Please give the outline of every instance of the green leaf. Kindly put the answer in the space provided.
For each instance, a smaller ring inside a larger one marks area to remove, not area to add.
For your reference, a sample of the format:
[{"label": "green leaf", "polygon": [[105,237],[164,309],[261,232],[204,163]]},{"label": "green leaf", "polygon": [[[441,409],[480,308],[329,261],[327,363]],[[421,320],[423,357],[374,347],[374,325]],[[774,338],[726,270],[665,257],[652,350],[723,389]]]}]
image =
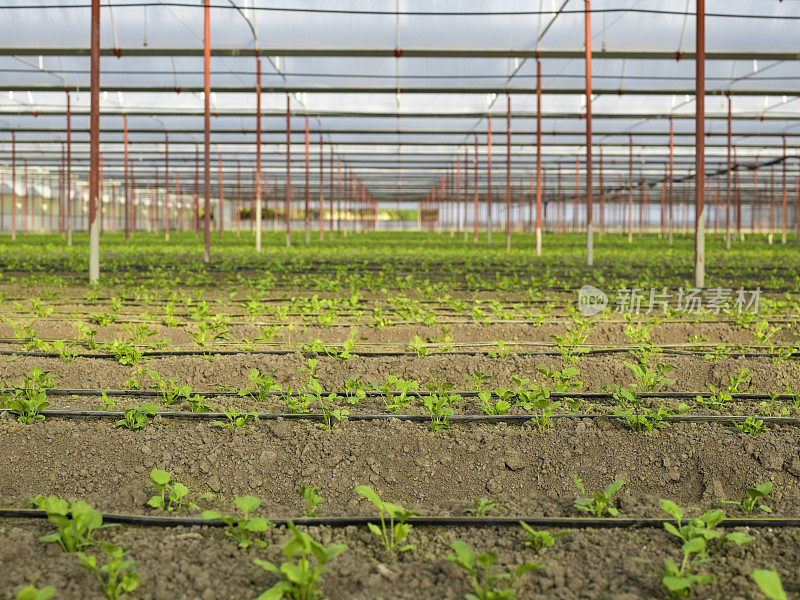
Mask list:
[{"label": "green leaf", "polygon": [[261,504],[261,499],[251,496],[242,496],[235,498],[235,502],[238,508],[246,515],[258,508]]},{"label": "green leaf", "polygon": [[660,502],[662,510],[666,512],[679,522],[679,524],[683,517],[682,510],[675,503],[669,500],[662,499]]},{"label": "green leaf", "polygon": [[497,554],[493,551],[487,551],[478,555],[476,559],[476,564],[482,568],[486,569],[494,565],[497,561]]},{"label": "green leaf", "polygon": [[750,576],[765,596],[771,600],[787,600],[787,596],[783,588],[780,577],[774,570],[757,569],[751,572]]},{"label": "green leaf", "polygon": [[450,546],[456,553],[458,560],[464,565],[471,567],[474,565],[475,557],[473,549],[466,543],[462,541],[456,540]]},{"label": "green leaf", "polygon": [[380,498],[376,492],[369,486],[365,485],[360,485],[355,488],[355,490],[357,493],[363,496],[373,503],[379,510],[382,506],[382,502]]}]

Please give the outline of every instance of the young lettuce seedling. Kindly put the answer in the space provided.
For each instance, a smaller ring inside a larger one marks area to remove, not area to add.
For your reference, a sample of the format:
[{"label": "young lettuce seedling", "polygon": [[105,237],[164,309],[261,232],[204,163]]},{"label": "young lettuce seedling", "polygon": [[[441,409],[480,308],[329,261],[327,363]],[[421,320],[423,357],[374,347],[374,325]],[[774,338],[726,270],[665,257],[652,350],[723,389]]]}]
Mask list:
[{"label": "young lettuce seedling", "polygon": [[[406,510],[402,506],[380,500],[379,496],[370,486],[360,485],[355,488],[356,492],[369,500],[380,512],[381,527],[379,527],[373,523],[368,524],[370,531],[380,538],[386,550],[393,554],[413,550],[413,544],[400,545],[410,532],[412,525],[405,522],[416,513],[411,510]],[[389,523],[385,522],[387,515]]]},{"label": "young lettuce seedling", "polygon": [[520,564],[512,574],[502,572],[494,574],[489,573],[491,569],[497,562],[497,554],[492,551],[484,552],[476,556],[474,551],[467,543],[457,540],[450,545],[455,554],[449,554],[446,558],[460,566],[469,574],[475,593],[466,595],[467,600],[515,600],[517,596],[512,587],[516,579],[525,573],[546,568],[546,566],[528,562]]},{"label": "young lettuce seedling", "polygon": [[750,573],[750,577],[757,585],[762,593],[770,600],[787,600],[788,597],[783,587],[781,579],[777,572],[772,570],[756,569]]},{"label": "young lettuce seedling", "polygon": [[203,511],[202,518],[207,519],[217,519],[226,524],[225,534],[237,542],[240,549],[246,549],[254,544],[260,547],[266,547],[266,542],[256,538],[257,534],[265,532],[273,523],[261,517],[249,517],[261,504],[261,500],[251,496],[235,497],[235,503],[244,516],[236,517],[229,515],[222,515],[216,511],[212,510]]},{"label": "young lettuce seedling", "polygon": [[473,498],[474,504],[474,508],[464,509],[463,514],[468,514],[473,515],[476,517],[484,517],[488,515],[490,511],[496,507],[498,501],[494,501],[484,498],[478,498]]},{"label": "young lettuce seedling", "polygon": [[89,547],[93,544],[92,537],[95,532],[102,528],[112,527],[115,525],[103,524],[101,513],[83,501],[69,502],[54,496],[47,497],[40,495],[30,500],[30,504],[37,509],[45,511],[49,521],[57,527],[58,532],[41,537],[39,540],[45,542],[58,542],[64,552],[76,552]]},{"label": "young lettuce seedling", "polygon": [[455,411],[452,406],[461,400],[460,394],[453,394],[446,392],[452,387],[452,383],[446,382],[437,383],[435,381],[430,384],[426,384],[426,388],[430,394],[420,397],[421,402],[428,411],[431,419],[430,430],[434,432],[450,428],[449,417],[453,415]]},{"label": "young lettuce seedling", "polygon": [[[258,400],[263,402],[269,399],[275,386],[275,370],[268,373],[262,373],[256,368],[249,370],[248,380],[254,384]],[[240,396],[251,395],[251,389],[238,392]]]},{"label": "young lettuce seedling", "polygon": [[[278,566],[268,561],[260,559],[253,559],[255,564],[280,577],[280,581],[256,598],[256,600],[279,600],[286,597],[296,600],[308,600],[322,595],[317,586],[325,573],[331,571],[325,565],[339,555],[347,550],[347,546],[343,544],[336,544],[326,548],[321,544],[312,539],[308,533],[298,530],[293,522],[289,521],[288,525],[292,533],[292,537],[282,550],[282,554],[287,560]],[[312,557],[316,561],[316,565],[312,565]]]},{"label": "young lettuce seedling", "polygon": [[303,510],[303,515],[309,517],[316,517],[316,507],[324,502],[324,498],[318,495],[319,491],[319,488],[302,485],[300,490],[307,504],[307,508]]},{"label": "young lettuce seedling", "polygon": [[15,600],[48,600],[54,596],[56,592],[56,588],[52,586],[48,586],[44,588],[38,589],[32,585],[28,585],[17,593]]},{"label": "young lettuce seedling", "polygon": [[488,415],[505,415],[511,407],[511,403],[507,400],[514,397],[514,392],[503,388],[497,388],[494,393],[501,398],[493,403],[492,393],[488,391],[479,392],[478,396],[482,411]]},{"label": "young lettuce seedling", "polygon": [[170,487],[171,476],[168,472],[157,469],[152,469],[150,476],[150,480],[158,495],[153,496],[148,500],[147,504],[154,508],[159,508],[171,512],[175,511],[179,512],[194,509],[199,509],[197,502],[206,499],[213,498],[212,494],[208,492],[204,493],[194,500],[188,498],[189,490],[185,485],[179,482],[173,482]]},{"label": "young lettuce seedling", "polygon": [[603,517],[605,512],[612,516],[617,516],[618,511],[614,506],[609,506],[611,502],[611,496],[624,486],[624,481],[618,480],[606,487],[602,493],[595,492],[589,497],[577,474],[573,474],[573,481],[579,492],[583,497],[574,500],[574,504],[575,508],[581,511],[589,513],[598,518]]},{"label": "young lettuce seedling", "polygon": [[732,504],[738,506],[745,514],[750,515],[757,509],[767,513],[772,513],[772,509],[764,503],[767,497],[771,492],[774,485],[770,482],[766,482],[757,486],[746,488],[747,497],[739,501],[729,501],[723,500],[722,503]]},{"label": "young lettuce seedling", "polygon": [[743,422],[735,422],[734,425],[738,430],[747,435],[756,436],[761,433],[769,431],[769,427],[765,426],[763,420],[757,418],[753,416],[749,416]]},{"label": "young lettuce seedling", "polygon": [[125,427],[130,430],[135,431],[142,430],[147,425],[148,417],[157,414],[157,407],[149,402],[138,407],[131,407],[125,410],[124,417],[116,422],[115,427]]},{"label": "young lettuce seedling", "polygon": [[104,591],[108,600],[118,600],[121,596],[138,588],[141,583],[133,560],[126,557],[126,553],[122,547],[110,543],[100,542],[101,546],[105,549],[107,556],[107,564],[99,567],[96,556],[88,555],[83,552],[78,552],[79,565],[93,573]]},{"label": "young lettuce seedling", "polygon": [[557,537],[572,532],[568,529],[552,533],[544,530],[540,531],[535,531],[532,527],[523,521],[519,522],[525,532],[527,539],[522,543],[526,546],[532,548],[535,554],[539,555],[546,549],[553,546]]},{"label": "young lettuce seedling", "polygon": [[228,429],[237,430],[246,428],[249,424],[249,422],[255,420],[257,416],[256,412],[241,413],[236,411],[232,406],[225,411],[225,415],[228,420],[224,421],[214,420],[212,424]]}]

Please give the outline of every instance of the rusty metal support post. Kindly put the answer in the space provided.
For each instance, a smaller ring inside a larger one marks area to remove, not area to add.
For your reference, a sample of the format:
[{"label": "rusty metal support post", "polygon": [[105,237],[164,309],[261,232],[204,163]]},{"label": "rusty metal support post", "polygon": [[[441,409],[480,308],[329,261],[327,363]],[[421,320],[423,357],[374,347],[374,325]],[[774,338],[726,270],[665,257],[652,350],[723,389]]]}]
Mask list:
[{"label": "rusty metal support post", "polygon": [[305,182],[304,205],[304,222],[305,244],[310,245],[309,216],[309,173],[310,169],[309,162],[309,124],[308,117],[306,114],[305,119]]},{"label": "rusty metal support post", "polygon": [[11,224],[12,240],[16,240],[16,162],[15,132],[12,129],[12,180],[11,184],[12,194],[12,209]]},{"label": "rusty metal support post", "polygon": [[587,201],[586,212],[587,218],[586,245],[587,251],[586,262],[587,266],[593,266],[593,229],[592,160],[592,87],[591,76],[592,68],[591,23],[591,13],[590,0],[585,0],[585,70],[586,92],[586,189]]},{"label": "rusty metal support post", "polygon": [[261,183],[261,136],[262,132],[261,115],[261,97],[262,93],[261,82],[261,64],[260,53],[257,48],[255,51],[256,61],[256,154],[255,181],[255,214],[253,214],[252,206],[253,202],[251,200],[251,222],[255,228],[256,244],[256,251],[261,253],[262,245],[262,206]]},{"label": "rusty metal support post", "polygon": [[204,5],[204,259],[206,263],[210,262],[210,193],[211,179],[210,170],[210,0],[205,0]]},{"label": "rusty metal support post", "polygon": [[286,171],[284,212],[285,210],[285,223],[286,247],[291,247],[291,217],[290,212],[291,206],[290,202],[291,186],[291,141],[290,137],[291,133],[290,97],[287,93],[286,100]]},{"label": "rusty metal support post", "polygon": [[170,203],[169,184],[170,180],[169,175],[169,138],[167,133],[165,131],[165,199],[164,197],[165,205],[165,241],[169,243],[170,235],[170,214],[169,207]]},{"label": "rusty metal support post", "polygon": [[478,180],[479,176],[478,167],[478,143],[477,134],[474,137],[474,196],[473,200],[474,204],[474,237],[473,241],[477,244],[479,236],[479,193]]},{"label": "rusty metal support post", "polygon": [[224,225],[223,213],[224,209],[224,190],[223,175],[222,154],[218,153],[218,173],[219,195],[219,200],[218,204],[219,208],[218,231],[218,239],[222,241],[222,237]]},{"label": "rusty metal support post", "polygon": [[726,222],[725,249],[730,251],[731,225],[731,205],[732,189],[731,185],[732,179],[731,146],[732,136],[731,95],[728,95],[727,100],[727,159],[726,182]]},{"label": "rusty metal support post", "polygon": [[536,125],[536,147],[536,222],[535,245],[536,256],[541,256],[542,252],[542,169],[541,122],[541,98],[542,94],[541,75],[541,61],[537,59],[536,104],[537,108]]},{"label": "rusty metal support post", "polygon": [[511,245],[511,164],[511,103],[510,94],[507,94],[507,110],[506,139],[507,143],[506,170],[506,191],[505,195],[506,217],[505,229],[506,237],[506,249],[510,251]]},{"label": "rusty metal support post", "polygon": [[695,164],[695,258],[695,288],[705,288],[705,162],[704,158],[705,148],[704,132],[705,128],[705,110],[704,106],[705,86],[705,0],[697,0],[696,15],[696,35],[697,43],[695,64],[696,70],[696,99],[695,140],[696,149]]},{"label": "rusty metal support post", "polygon": [[66,226],[67,230],[67,246],[72,246],[72,197],[71,174],[71,102],[69,92],[66,92],[67,107],[66,118],[67,140],[66,153],[67,151],[66,172],[66,208],[67,222]]},{"label": "rusty metal support post", "polygon": [[127,116],[123,114],[124,132],[124,174],[123,178],[125,217],[124,221],[125,227],[125,241],[128,242],[130,233],[130,205],[129,190],[128,167],[129,163],[128,148],[128,127]]},{"label": "rusty metal support post", "polygon": [[782,171],[782,242],[784,245],[787,241],[787,189],[786,164],[787,160],[786,151],[786,140],[784,135],[783,140]]},{"label": "rusty metal support post", "polygon": [[[320,242],[324,241],[324,208],[325,204],[324,195],[324,160],[323,137],[320,131],[319,138],[319,168],[320,170],[319,177],[319,238]],[[333,182],[332,171],[330,172],[331,182],[331,194],[330,198],[331,210],[333,205],[333,199],[332,192]],[[330,235],[333,235],[332,226]],[[332,161],[332,152],[331,154],[331,163]]]},{"label": "rusty metal support post", "polygon": [[91,36],[90,79],[91,83],[90,100],[90,155],[89,196],[89,284],[99,283],[99,225],[97,221],[97,209],[99,186],[99,122],[100,118],[99,103],[100,79],[100,0],[92,0],[91,11]]},{"label": "rusty metal support post", "polygon": [[487,242],[491,247],[492,227],[492,191],[491,187],[492,175],[492,163],[491,165],[492,151],[491,118],[487,116],[487,191],[486,195],[487,211]]},{"label": "rusty metal support post", "polygon": [[667,185],[667,219],[668,241],[668,245],[672,246],[673,242],[673,192],[674,170],[674,123],[671,117],[669,123],[669,171]]}]

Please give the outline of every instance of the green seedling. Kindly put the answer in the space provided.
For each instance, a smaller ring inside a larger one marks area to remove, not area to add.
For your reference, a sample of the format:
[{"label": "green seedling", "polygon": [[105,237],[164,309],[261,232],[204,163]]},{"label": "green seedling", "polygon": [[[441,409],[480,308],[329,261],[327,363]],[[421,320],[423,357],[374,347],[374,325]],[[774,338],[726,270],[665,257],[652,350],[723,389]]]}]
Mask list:
[{"label": "green seedling", "polygon": [[497,350],[489,350],[488,355],[492,358],[505,358],[511,354],[510,350],[508,349],[503,341],[497,341]]},{"label": "green seedling", "polygon": [[475,516],[476,517],[486,517],[497,505],[497,501],[490,500],[485,498],[477,498],[473,498],[474,503],[474,507],[465,509],[463,513]]},{"label": "green seedling", "polygon": [[116,422],[115,427],[125,427],[132,431],[137,431],[145,428],[147,424],[148,416],[156,415],[158,408],[149,402],[138,407],[131,407],[125,410],[124,417]]},{"label": "green seedling", "polygon": [[136,366],[144,358],[144,351],[127,341],[123,342],[118,340],[114,340],[111,342],[102,344],[101,349],[112,355],[122,366]]},{"label": "green seedling", "polygon": [[187,385],[179,385],[177,378],[163,379],[155,370],[147,370],[146,373],[155,383],[155,388],[160,394],[164,403],[168,405],[172,405],[182,399],[186,399],[190,396],[192,391],[191,386]]},{"label": "green seedling", "polygon": [[462,400],[460,395],[446,392],[453,386],[448,382],[436,383],[426,384],[429,394],[420,397],[420,401],[429,413],[431,419],[430,430],[434,432],[450,428],[449,418],[454,412],[453,405]]},{"label": "green seedling", "polygon": [[248,426],[250,421],[254,421],[257,417],[257,413],[255,412],[242,413],[237,411],[233,407],[229,407],[224,414],[228,420],[226,421],[214,420],[212,424],[225,428],[233,430],[237,430],[244,429]]},{"label": "green seedling", "polygon": [[746,368],[741,368],[733,374],[729,376],[729,384],[726,390],[730,393],[740,393],[749,390],[751,386],[752,376],[752,372]]},{"label": "green seedling", "polygon": [[631,387],[641,393],[651,393],[656,391],[661,388],[675,384],[675,380],[665,377],[666,372],[672,369],[672,365],[660,364],[654,365],[653,370],[647,367],[624,361],[624,365],[632,371],[637,381]]},{"label": "green seedling", "polygon": [[705,543],[701,549],[694,552],[704,559],[708,558],[711,553],[727,542],[731,542],[739,546],[750,542],[751,538],[742,532],[732,532],[724,535],[716,528],[725,518],[724,511],[717,509],[708,511],[699,517],[690,519],[689,524],[684,524],[683,517],[683,512],[674,502],[662,499],[660,503],[662,510],[669,514],[676,522],[677,526],[667,522],[663,524],[665,530],[685,543],[697,539],[702,539]]},{"label": "green seedling", "polygon": [[45,416],[39,413],[50,406],[45,389],[41,388],[30,388],[26,386],[26,388],[16,388],[9,394],[5,394],[4,402],[17,417],[19,422],[28,425],[44,420]]},{"label": "green seedling", "polygon": [[356,492],[370,501],[379,510],[381,523],[380,527],[373,523],[368,524],[369,529],[380,539],[385,549],[393,555],[402,552],[413,550],[413,544],[401,544],[407,537],[413,526],[405,521],[416,513],[411,510],[406,510],[402,506],[380,500],[379,496],[370,486],[360,485],[355,488]]},{"label": "green seedling", "polygon": [[59,354],[59,359],[66,364],[72,363],[77,358],[78,352],[77,347],[77,343],[74,341],[57,340],[52,343],[52,349]]},{"label": "green seedling", "polygon": [[602,493],[596,492],[589,496],[577,475],[573,473],[573,481],[575,485],[582,497],[578,498],[574,500],[574,507],[580,511],[589,513],[598,518],[603,517],[605,511],[611,516],[617,516],[618,511],[615,507],[611,506],[611,497],[623,487],[624,481],[618,480],[606,487]]},{"label": "green seedling", "polygon": [[766,513],[773,513],[772,509],[764,503],[767,497],[771,492],[774,485],[770,482],[766,482],[757,486],[746,488],[747,497],[739,501],[723,501],[724,503],[736,505],[747,515],[752,515],[754,511],[759,510]]},{"label": "green seedling", "polygon": [[485,384],[491,377],[475,369],[472,374],[468,380],[469,385],[472,391],[480,392]]},{"label": "green seedling", "polygon": [[251,496],[235,497],[235,502],[243,516],[239,517],[228,515],[222,515],[216,511],[210,510],[203,511],[202,518],[219,520],[226,524],[225,534],[237,542],[239,549],[246,549],[252,545],[266,548],[266,542],[257,538],[257,535],[266,531],[274,524],[266,519],[259,517],[250,517],[251,513],[261,506],[261,500]]},{"label": "green seedling", "polygon": [[764,421],[753,416],[749,416],[743,422],[735,422],[734,425],[739,431],[748,435],[755,436],[759,435],[761,433],[770,431],[768,427],[764,425]]},{"label": "green seedling", "polygon": [[116,404],[116,400],[112,398],[108,397],[107,393],[102,390],[101,395],[102,406],[100,406],[98,410],[104,411],[108,411],[113,408]]},{"label": "green seedling", "polygon": [[324,502],[324,498],[318,495],[319,491],[319,488],[302,485],[300,490],[307,504],[307,508],[303,510],[303,515],[309,517],[316,517],[316,507]]},{"label": "green seedling", "polygon": [[360,379],[357,379],[345,381],[345,397],[348,404],[352,405],[356,405],[367,396]]},{"label": "green seedling", "polygon": [[130,323],[122,326],[128,333],[130,337],[130,341],[136,344],[146,344],[150,338],[158,334],[158,331],[147,323]]},{"label": "green seedling", "polygon": [[93,545],[92,537],[96,531],[102,528],[112,527],[115,525],[103,524],[101,513],[83,501],[69,502],[54,496],[47,497],[40,495],[30,500],[30,504],[37,509],[45,511],[49,521],[57,527],[57,532],[38,538],[44,542],[57,542],[64,552],[77,552]]},{"label": "green seedling", "polygon": [[97,558],[92,555],[88,555],[83,552],[78,552],[79,565],[93,573],[104,591],[108,600],[116,600],[126,593],[136,590],[141,583],[133,560],[126,557],[126,553],[123,548],[114,544],[102,542],[99,544],[106,550],[107,560],[106,565],[98,566]]},{"label": "green seedling", "polygon": [[768,393],[770,397],[770,401],[763,401],[759,403],[760,408],[758,409],[757,414],[772,417],[786,417],[790,414],[791,409],[787,407],[779,407],[778,402],[779,392],[774,392],[770,391]]},{"label": "green seedling", "polygon": [[501,388],[497,388],[495,392],[499,398],[497,401],[493,401],[492,393],[488,391],[480,392],[478,396],[482,411],[488,415],[505,415],[511,407],[511,405],[507,398],[513,398],[514,392]]},{"label": "green seedling", "polygon": [[292,413],[306,413],[310,411],[310,398],[305,394],[293,394],[293,389],[290,385],[285,388],[275,385],[275,391],[279,393],[279,397],[286,405],[288,411]]},{"label": "green seedling", "polygon": [[152,496],[147,503],[150,507],[165,510],[168,512],[175,512],[188,511],[192,509],[199,509],[197,502],[205,499],[214,498],[212,494],[208,492],[204,493],[192,501],[189,497],[189,489],[183,484],[179,482],[171,482],[171,476],[168,472],[157,469],[152,469],[150,476],[151,483],[156,490],[157,495]]},{"label": "green seedling", "polygon": [[[255,564],[281,578],[279,582],[256,598],[256,600],[279,600],[286,597],[296,600],[308,600],[323,595],[317,586],[325,573],[330,571],[326,564],[347,550],[347,546],[343,544],[336,544],[326,548],[321,544],[312,539],[308,533],[298,530],[290,520],[288,524],[293,536],[282,550],[283,557],[288,559],[278,566],[266,560],[254,559]],[[312,564],[312,557],[316,564]]]},{"label": "green seedling", "polygon": [[642,399],[634,390],[632,385],[630,389],[620,388],[613,384],[605,387],[611,391],[614,401],[621,409],[612,411],[615,416],[623,418],[631,427],[634,431],[647,432],[666,427],[670,425],[666,418],[687,413],[691,408],[683,402],[674,411],[660,405],[656,411],[641,406]]},{"label": "green seedling", "polygon": [[[248,380],[253,383],[257,394],[257,399],[262,402],[269,399],[274,388],[275,370],[268,373],[261,373],[258,369],[254,368],[249,370]],[[250,395],[250,390],[247,390],[239,392],[240,396]]]},{"label": "green seedling", "polygon": [[[407,408],[410,403],[409,392],[418,389],[419,385],[417,381],[400,379],[391,375],[376,388],[384,395],[385,410],[390,413],[399,412]],[[395,395],[396,390],[399,394]]]},{"label": "green seedling", "polygon": [[323,423],[316,424],[318,428],[329,430],[349,415],[348,409],[340,409],[334,408],[334,403],[341,398],[335,393],[331,393],[325,398],[320,382],[315,378],[312,378],[309,383],[307,391],[302,394],[304,397],[303,402],[309,405],[313,402],[317,403],[323,415]]},{"label": "green seedling", "polygon": [[772,570],[756,569],[750,573],[750,577],[756,584],[761,592],[770,600],[787,600],[788,597],[783,587],[781,579],[777,572]]},{"label": "green seedling", "polygon": [[712,410],[721,410],[725,403],[732,401],[732,397],[730,393],[725,392],[721,390],[718,391],[712,384],[707,384],[712,394],[710,398],[705,398],[699,395],[696,398],[696,402],[701,405]]},{"label": "green seedling", "polygon": [[205,397],[198,394],[193,394],[195,395],[191,395],[186,399],[190,407],[191,412],[211,412],[213,408],[205,403]]},{"label": "green seedling", "polygon": [[16,600],[48,600],[54,596],[56,592],[56,588],[52,586],[48,586],[44,588],[38,589],[32,585],[28,585],[17,593],[15,597]]},{"label": "green seedling", "polygon": [[421,338],[416,334],[410,344],[411,349],[414,351],[419,358],[424,358],[430,354],[430,350],[426,346]]},{"label": "green seedling", "polygon": [[463,568],[469,574],[475,594],[469,593],[465,596],[465,600],[515,600],[517,596],[512,587],[516,579],[525,573],[546,568],[546,566],[528,562],[520,564],[511,574],[503,572],[492,574],[491,569],[497,562],[497,554],[492,551],[484,552],[476,556],[474,551],[466,542],[456,540],[450,546],[456,554],[449,554],[446,558]]},{"label": "green seedling", "polygon": [[529,525],[523,521],[519,522],[525,532],[527,538],[522,543],[527,547],[532,548],[535,554],[539,555],[546,549],[554,546],[556,538],[562,535],[570,533],[569,529],[551,533],[545,530],[539,531],[535,530]]}]

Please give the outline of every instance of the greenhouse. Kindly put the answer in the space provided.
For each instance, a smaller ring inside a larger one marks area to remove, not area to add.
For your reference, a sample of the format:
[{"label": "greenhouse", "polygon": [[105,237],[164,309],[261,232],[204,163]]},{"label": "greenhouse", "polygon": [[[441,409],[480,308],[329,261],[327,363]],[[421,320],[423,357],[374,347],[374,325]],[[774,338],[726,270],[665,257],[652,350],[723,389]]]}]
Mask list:
[{"label": "greenhouse", "polygon": [[0,586],[0,599],[397,599],[773,599],[800,598],[800,202],[798,1],[426,0],[5,0],[0,8],[0,559],[11,565]]}]

